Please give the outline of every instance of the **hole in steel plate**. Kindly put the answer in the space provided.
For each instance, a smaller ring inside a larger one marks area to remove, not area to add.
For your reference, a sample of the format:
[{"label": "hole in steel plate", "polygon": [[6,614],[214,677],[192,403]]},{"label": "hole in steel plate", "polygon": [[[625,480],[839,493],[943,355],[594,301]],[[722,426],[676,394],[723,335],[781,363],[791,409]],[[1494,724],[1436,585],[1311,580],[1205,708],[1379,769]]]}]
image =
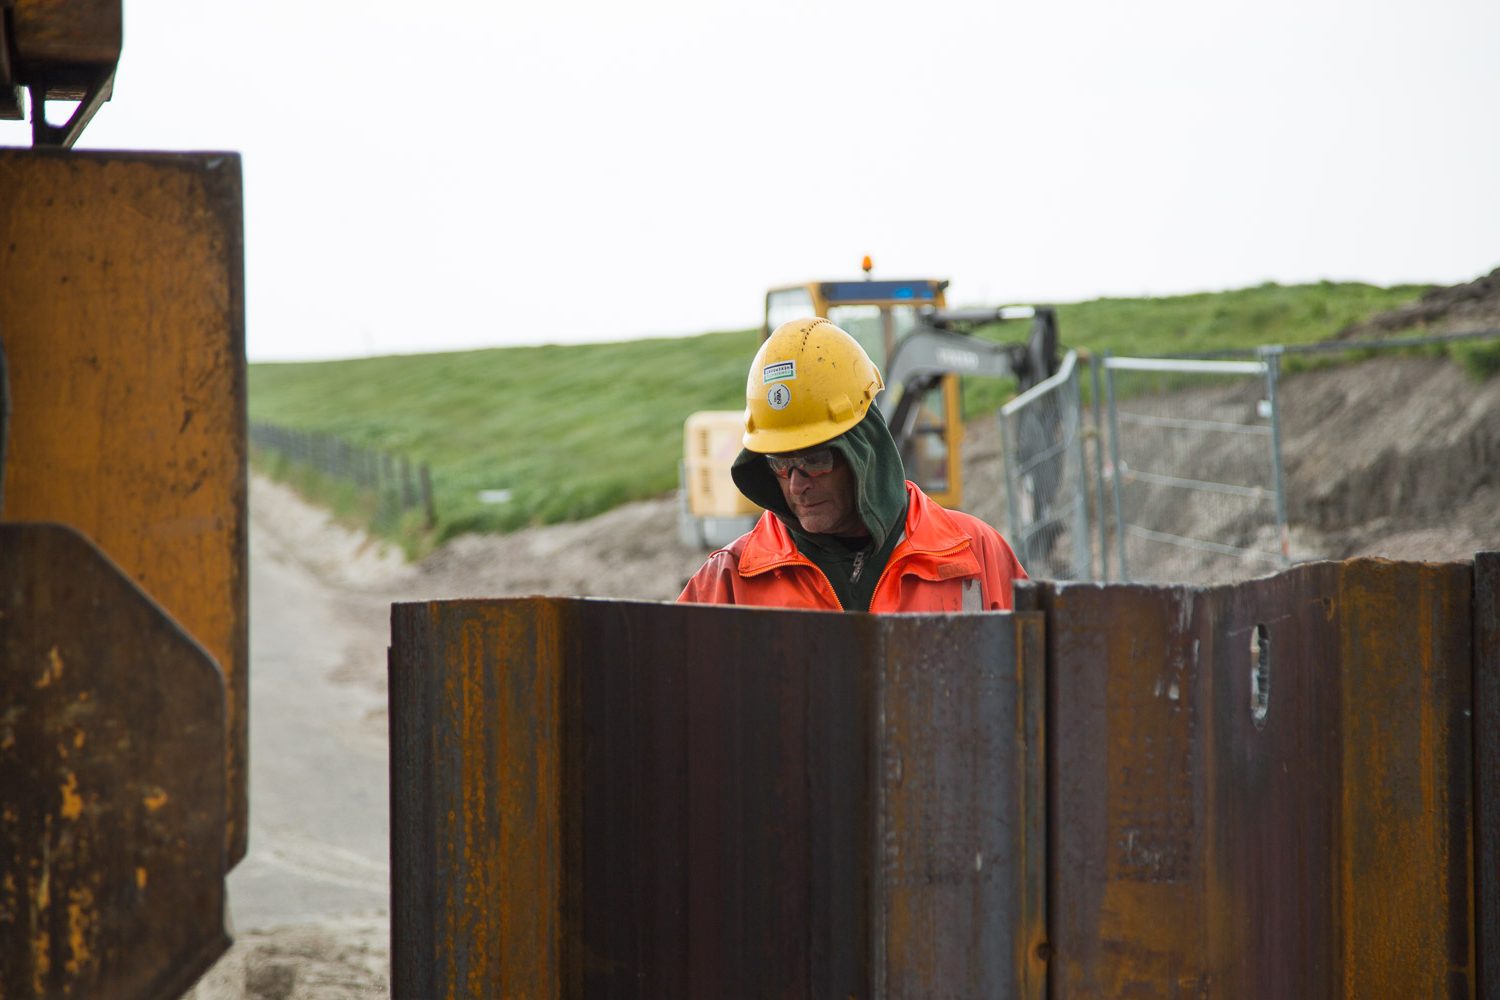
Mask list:
[{"label": "hole in steel plate", "polygon": [[1270,640],[1266,626],[1259,622],[1252,631],[1250,643],[1251,665],[1250,692],[1250,704],[1252,719],[1257,729],[1262,729],[1265,725],[1269,707],[1270,681]]}]

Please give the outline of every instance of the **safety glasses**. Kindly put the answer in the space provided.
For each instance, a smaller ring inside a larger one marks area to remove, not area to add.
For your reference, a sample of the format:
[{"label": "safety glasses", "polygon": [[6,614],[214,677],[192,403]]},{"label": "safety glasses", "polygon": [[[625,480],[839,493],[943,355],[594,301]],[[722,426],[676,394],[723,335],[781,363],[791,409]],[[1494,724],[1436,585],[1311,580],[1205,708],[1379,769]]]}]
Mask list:
[{"label": "safety glasses", "polygon": [[809,477],[821,476],[833,471],[835,458],[833,448],[826,446],[820,446],[792,453],[780,454],[766,454],[766,460],[771,470],[778,478],[785,479],[789,478],[794,470],[799,470]]}]

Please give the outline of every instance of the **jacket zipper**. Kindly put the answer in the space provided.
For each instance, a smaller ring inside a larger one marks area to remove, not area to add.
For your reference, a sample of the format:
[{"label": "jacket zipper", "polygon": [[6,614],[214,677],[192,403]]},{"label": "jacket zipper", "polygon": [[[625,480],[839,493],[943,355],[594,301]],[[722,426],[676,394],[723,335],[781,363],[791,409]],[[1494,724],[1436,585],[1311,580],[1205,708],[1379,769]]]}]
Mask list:
[{"label": "jacket zipper", "polygon": [[893,551],[891,556],[887,561],[885,566],[872,591],[869,603],[866,609],[867,612],[873,612],[873,605],[875,598],[891,567],[895,562],[895,552]]},{"label": "jacket zipper", "polygon": [[843,605],[831,583],[826,573],[814,564],[809,561],[809,564],[822,576],[830,594],[832,595],[834,602],[840,612],[846,611]]}]

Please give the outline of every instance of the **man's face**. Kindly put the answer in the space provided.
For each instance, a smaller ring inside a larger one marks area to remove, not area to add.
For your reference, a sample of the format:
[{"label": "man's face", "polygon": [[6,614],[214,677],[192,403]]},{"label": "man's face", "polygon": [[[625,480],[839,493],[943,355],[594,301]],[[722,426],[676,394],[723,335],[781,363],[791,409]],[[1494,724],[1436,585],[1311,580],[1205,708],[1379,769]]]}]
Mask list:
[{"label": "man's face", "polygon": [[[868,530],[860,519],[857,508],[856,487],[852,470],[837,451],[833,451],[833,465],[832,470],[815,476],[795,463],[784,475],[777,471],[777,483],[792,512],[805,532],[850,537],[868,536]],[[790,455],[816,454],[820,449],[814,448]]]}]

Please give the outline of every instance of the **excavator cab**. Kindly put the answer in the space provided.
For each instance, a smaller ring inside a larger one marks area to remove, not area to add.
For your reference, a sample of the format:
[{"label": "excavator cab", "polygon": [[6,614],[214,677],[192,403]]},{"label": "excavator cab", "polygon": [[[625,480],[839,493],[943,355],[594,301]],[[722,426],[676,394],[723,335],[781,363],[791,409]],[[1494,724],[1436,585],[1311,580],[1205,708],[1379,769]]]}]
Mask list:
[{"label": "excavator cab", "polygon": [[[900,395],[905,387],[890,382],[890,363],[901,343],[911,334],[925,326],[926,317],[945,308],[947,281],[934,279],[866,280],[811,282],[772,289],[767,293],[763,338],[783,322],[805,316],[823,316],[851,334],[865,349],[887,379],[886,394]],[[922,399],[914,401],[910,434],[902,450],[907,476],[937,502],[950,507],[960,505],[962,492],[957,435],[961,434],[958,375],[949,373],[921,391]]]}]

